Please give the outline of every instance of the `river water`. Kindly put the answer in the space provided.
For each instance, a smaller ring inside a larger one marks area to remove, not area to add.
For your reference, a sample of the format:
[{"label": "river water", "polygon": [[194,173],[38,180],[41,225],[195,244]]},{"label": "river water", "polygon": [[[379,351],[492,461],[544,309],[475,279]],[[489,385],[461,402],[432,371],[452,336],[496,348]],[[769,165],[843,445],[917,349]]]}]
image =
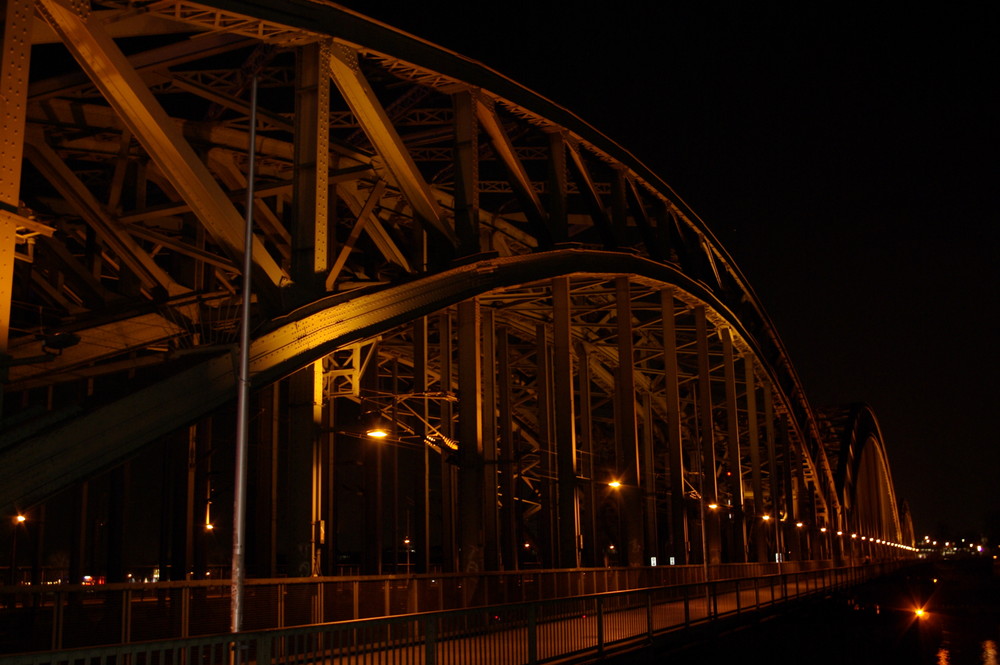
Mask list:
[{"label": "river water", "polygon": [[[993,567],[991,559],[928,562],[901,574],[829,600],[813,602],[743,629],[715,635],[692,647],[661,653],[647,653],[623,662],[647,664],[680,665],[748,664],[793,665],[882,665],[900,663],[946,665],[1000,665],[1000,568]],[[916,614],[918,607],[926,610],[922,616]]]}]

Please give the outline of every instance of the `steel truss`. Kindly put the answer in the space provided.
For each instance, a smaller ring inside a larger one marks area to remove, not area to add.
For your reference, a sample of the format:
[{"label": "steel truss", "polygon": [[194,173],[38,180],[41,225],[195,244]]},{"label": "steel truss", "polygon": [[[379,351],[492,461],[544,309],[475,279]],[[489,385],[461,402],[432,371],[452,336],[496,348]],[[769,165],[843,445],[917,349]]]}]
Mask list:
[{"label": "steel truss", "polygon": [[[157,457],[188,489],[162,499],[164,563],[186,576],[199,559],[195,515],[219,515],[227,485],[206,467],[226,466],[227,435],[218,423],[234,382],[231,358],[239,309],[251,78],[261,82],[256,147],[253,363],[257,405],[256,563],[258,575],[333,573],[344,560],[373,572],[400,565],[402,535],[418,569],[475,570],[594,565],[740,561],[843,556],[846,550],[828,532],[847,530],[838,436],[813,412],[776,333],[743,275],[699,218],[654,173],[572,114],[482,65],[328,3],[298,0],[265,6],[237,0],[174,2],[7,0],[3,89],[5,134],[0,191],[2,318],[5,442],[0,450],[0,506],[40,506],[60,492],[79,492],[135,455]],[[849,473],[851,488],[883,478],[850,500],[879,504],[883,517],[857,522],[895,544],[903,541],[883,453]],[[375,448],[362,434],[363,421],[379,416],[393,425],[387,447]],[[84,504],[79,522],[97,520]]]}]

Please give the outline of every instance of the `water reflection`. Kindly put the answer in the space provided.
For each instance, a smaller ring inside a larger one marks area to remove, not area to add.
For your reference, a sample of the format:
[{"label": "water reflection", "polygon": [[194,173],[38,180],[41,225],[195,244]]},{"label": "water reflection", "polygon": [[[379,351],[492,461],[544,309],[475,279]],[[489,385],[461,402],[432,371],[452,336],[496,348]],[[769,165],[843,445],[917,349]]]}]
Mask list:
[{"label": "water reflection", "polygon": [[996,643],[992,640],[987,640],[983,642],[983,665],[998,665],[997,654],[997,648]]},{"label": "water reflection", "polygon": [[998,658],[997,642],[991,639],[987,639],[977,643],[972,641],[963,642],[960,635],[957,641],[952,633],[946,637],[942,646],[938,648],[936,655],[936,665],[1000,665]]}]

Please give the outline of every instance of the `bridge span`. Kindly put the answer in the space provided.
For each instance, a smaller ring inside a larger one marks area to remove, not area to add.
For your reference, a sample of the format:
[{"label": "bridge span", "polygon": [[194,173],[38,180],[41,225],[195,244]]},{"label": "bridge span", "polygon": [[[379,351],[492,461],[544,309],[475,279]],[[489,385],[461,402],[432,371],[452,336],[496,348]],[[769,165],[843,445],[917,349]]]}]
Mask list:
[{"label": "bridge span", "polygon": [[[252,288],[246,568],[249,581],[287,578],[419,580],[461,576],[486,589],[494,576],[567,573],[573,580],[620,570],[627,590],[677,569],[683,583],[705,583],[728,564],[771,566],[761,574],[840,568],[912,557],[913,535],[905,504],[897,501],[877,419],[866,405],[817,410],[810,404],[780,339],[749,283],[709,229],[670,187],[621,147],[569,111],[486,66],[328,2],[227,0],[7,0],[2,77],[4,136],[0,159],[0,355],[3,380],[0,507],[7,518],[5,612],[48,603],[36,588],[73,595],[135,583],[191,591],[228,577],[234,517],[238,323],[244,287]],[[245,216],[254,222],[251,276],[242,274]]]}]

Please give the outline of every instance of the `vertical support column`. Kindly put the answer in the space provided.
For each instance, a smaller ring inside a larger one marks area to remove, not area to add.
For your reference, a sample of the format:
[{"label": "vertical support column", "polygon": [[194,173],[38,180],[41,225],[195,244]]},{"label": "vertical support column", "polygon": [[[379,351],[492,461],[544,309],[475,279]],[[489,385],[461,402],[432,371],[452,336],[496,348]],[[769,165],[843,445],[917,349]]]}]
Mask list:
[{"label": "vertical support column", "polygon": [[583,508],[585,517],[582,521],[583,554],[585,558],[582,564],[586,567],[596,567],[602,564],[600,553],[597,548],[597,525],[596,480],[594,473],[592,414],[592,403],[590,363],[586,348],[582,343],[577,346],[577,359],[580,409],[578,431],[583,463],[582,474],[586,480],[583,486]]},{"label": "vertical support column", "polygon": [[769,472],[770,512],[773,520],[775,541],[774,548],[782,560],[785,554],[784,541],[784,535],[781,530],[781,517],[784,512],[783,507],[780,472],[777,464],[776,447],[776,435],[772,393],[770,387],[765,384],[763,391],[765,427],[767,442],[768,468]]},{"label": "vertical support column", "polygon": [[751,532],[755,550],[754,559],[759,562],[767,562],[767,541],[766,522],[761,518],[767,511],[763,495],[757,397],[757,390],[752,356],[748,355],[744,357],[744,371],[746,387],[748,432],[751,462],[751,486],[753,497],[753,509],[751,515]]},{"label": "vertical support column", "polygon": [[485,570],[499,570],[498,499],[498,491],[497,387],[496,354],[494,310],[490,308],[481,308],[482,320],[482,430],[483,476],[484,537],[484,558]]},{"label": "vertical support column", "polygon": [[[408,535],[416,552],[416,572],[425,573],[429,571],[430,559],[430,539],[431,535],[430,522],[430,447],[424,443],[424,438],[427,434],[424,423],[430,418],[428,399],[420,399],[416,406],[419,416],[416,433],[420,437],[421,445],[418,461],[417,491],[415,529]],[[428,322],[425,316],[413,321],[414,391],[419,394],[426,393],[428,388]]]},{"label": "vertical support column", "polygon": [[301,369],[288,379],[289,418],[287,447],[288,463],[287,471],[288,485],[284,494],[288,512],[285,519],[288,569],[288,575],[299,577],[318,574],[319,564],[315,538],[318,528],[322,473],[317,469],[318,435],[322,428],[322,366],[319,361]]},{"label": "vertical support column", "polygon": [[481,341],[479,312],[479,304],[475,299],[459,302],[458,309],[459,342],[458,349],[458,393],[459,417],[458,424],[459,468],[458,501],[459,506],[460,568],[463,573],[478,573],[483,571],[484,555],[483,479],[482,401]]},{"label": "vertical support column", "polygon": [[670,485],[671,524],[670,540],[671,554],[678,565],[688,564],[688,524],[685,504],[686,490],[684,483],[685,472],[684,467],[680,416],[679,371],[676,347],[676,332],[673,288],[666,288],[661,291],[661,306],[662,340],[665,375],[664,379],[667,420],[666,426]]},{"label": "vertical support column", "polygon": [[577,568],[580,564],[580,531],[577,480],[576,440],[572,352],[570,283],[568,277],[560,277],[552,279],[553,312],[553,384],[554,430],[558,492],[558,510],[559,566],[563,568]]},{"label": "vertical support column", "polygon": [[478,144],[479,126],[475,110],[478,91],[471,89],[457,91],[452,97],[455,122],[455,148],[454,153],[455,167],[454,212],[456,234],[459,242],[458,256],[471,256],[481,252],[479,221],[479,177]]},{"label": "vertical support column", "polygon": [[294,162],[294,224],[292,230],[292,277],[295,283],[307,289],[311,286],[322,285],[328,269],[331,250],[328,230],[330,77],[327,71],[331,46],[326,42],[317,42],[300,47],[297,52],[296,75]]},{"label": "vertical support column", "polygon": [[799,512],[796,498],[796,489],[793,483],[793,465],[792,452],[789,440],[788,423],[785,416],[779,416],[778,437],[778,446],[781,451],[781,460],[782,500],[785,510],[785,523],[784,535],[789,554],[792,559],[801,559],[800,539],[798,535],[798,529],[795,525],[799,516]]},{"label": "vertical support column", "polygon": [[642,455],[640,467],[643,475],[642,482],[644,510],[645,559],[644,563],[650,566],[652,557],[657,557],[659,563],[659,544],[657,524],[657,499],[655,479],[655,459],[653,453],[654,438],[653,433],[653,408],[651,395],[648,391],[643,393],[642,401],[645,418],[642,430]]},{"label": "vertical support column", "polygon": [[705,545],[708,564],[715,565],[721,563],[721,549],[718,510],[707,509],[707,505],[718,505],[718,493],[716,471],[714,426],[711,380],[711,368],[705,306],[696,306],[695,312],[698,364],[698,395],[700,424],[701,454],[702,500],[706,505],[704,512]]},{"label": "vertical support column", "polygon": [[127,491],[128,462],[111,470],[109,474],[109,495],[108,499],[106,579],[108,583],[120,583],[125,581],[125,569],[124,550],[128,500]]},{"label": "vertical support column", "polygon": [[722,327],[719,332],[722,341],[723,349],[727,422],[727,451],[729,459],[731,495],[735,517],[735,537],[733,561],[740,563],[746,562],[747,558],[744,495],[742,476],[742,458],[739,437],[739,419],[736,380],[736,371],[731,328]]},{"label": "vertical support column", "polygon": [[[90,564],[87,557],[88,547],[89,515],[89,481],[84,481],[80,484],[77,494],[76,514],[72,516],[71,541],[69,568],[69,582],[75,584],[82,583],[83,571],[88,569]],[[170,580],[180,580],[184,579],[183,571],[179,573],[172,565]],[[180,549],[179,545],[175,550]]]},{"label": "vertical support column", "polygon": [[549,172],[548,176],[549,192],[549,226],[553,243],[558,244],[567,242],[569,238],[568,227],[568,207],[567,203],[568,189],[568,181],[565,137],[560,131],[549,131]]},{"label": "vertical support column", "polygon": [[[455,572],[458,568],[458,558],[456,538],[455,491],[455,465],[449,450],[443,450],[440,461],[441,489],[441,504],[442,524],[441,528],[442,548],[442,572]],[[450,310],[446,310],[439,316],[439,343],[440,385],[442,393],[453,394],[453,324]],[[441,412],[440,416],[442,434],[454,439],[453,420],[454,422],[453,405],[450,400],[445,400],[440,404]]]},{"label": "vertical support column", "polygon": [[[7,0],[3,33],[3,53],[0,62],[0,361],[4,361],[7,353],[13,292],[16,238],[16,214],[18,210],[31,45],[31,27],[34,14],[34,3],[29,0]],[[0,383],[6,380],[6,367],[0,363]],[[3,410],[3,398],[0,392],[0,418]]]},{"label": "vertical support column", "polygon": [[555,567],[557,559],[558,539],[555,533],[557,499],[555,495],[554,480],[556,474],[552,436],[551,374],[550,353],[545,324],[539,323],[536,327],[536,388],[538,412],[538,440],[541,475],[539,486],[541,509],[539,516],[539,551],[542,565],[545,569]]},{"label": "vertical support column", "polygon": [[643,564],[643,552],[644,542],[641,494],[643,490],[639,466],[639,448],[636,408],[636,398],[634,368],[634,353],[630,290],[628,277],[616,277],[616,292],[617,347],[619,358],[617,374],[616,408],[616,440],[621,467],[621,492],[624,504],[627,556],[628,566],[639,566]]},{"label": "vertical support column", "polygon": [[501,492],[503,499],[501,518],[501,541],[503,568],[507,570],[517,570],[519,566],[519,555],[520,531],[518,527],[519,519],[519,508],[516,495],[520,472],[519,451],[515,451],[514,444],[511,374],[508,328],[502,327],[497,330],[497,346],[499,385],[498,396],[499,430],[501,457],[503,461],[501,480]]},{"label": "vertical support column", "polygon": [[337,531],[336,441],[335,426],[337,422],[337,414],[335,408],[335,400],[326,398],[325,392],[320,392],[323,403],[322,413],[323,427],[319,438],[322,450],[319,468],[323,480],[316,493],[321,496],[321,509],[318,526],[317,540],[321,554],[321,563],[318,574],[324,576],[336,575]]}]

